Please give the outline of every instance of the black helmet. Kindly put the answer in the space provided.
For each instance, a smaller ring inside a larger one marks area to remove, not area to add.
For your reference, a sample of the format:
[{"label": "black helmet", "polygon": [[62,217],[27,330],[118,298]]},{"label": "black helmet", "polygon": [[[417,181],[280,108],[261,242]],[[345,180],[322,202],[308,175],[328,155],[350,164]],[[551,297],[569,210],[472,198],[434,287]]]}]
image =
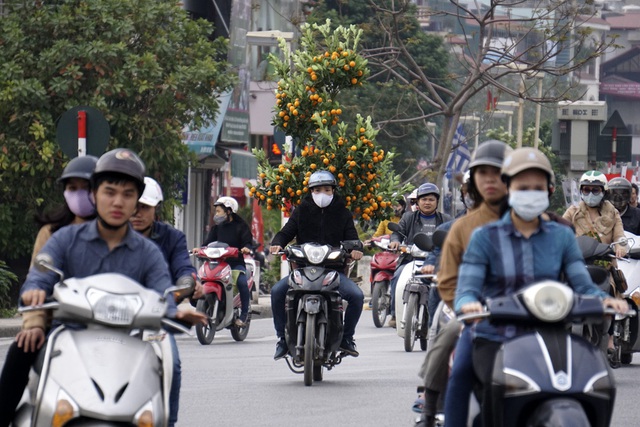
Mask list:
[{"label": "black helmet", "polygon": [[512,148],[504,142],[497,140],[489,140],[480,144],[473,153],[469,168],[473,168],[477,166],[486,165],[495,167],[501,169],[503,162],[506,153],[512,151]]},{"label": "black helmet", "polygon": [[308,188],[311,189],[315,187],[328,185],[335,188],[337,186],[337,182],[333,174],[327,171],[318,171],[313,173],[310,177],[308,181]]},{"label": "black helmet", "polygon": [[71,160],[64,169],[62,175],[58,178],[57,182],[61,182],[64,184],[67,179],[74,178],[78,178],[90,181],[98,160],[96,156],[86,155],[88,156],[77,157]]},{"label": "black helmet", "polygon": [[434,194],[439,200],[440,194],[439,188],[434,184],[430,183],[425,183],[421,185],[420,185],[417,191],[416,195],[416,199],[419,199],[424,196],[430,194]]},{"label": "black helmet", "polygon": [[102,176],[112,174],[125,176],[136,183],[140,196],[144,191],[145,165],[139,157],[131,150],[124,148],[119,148],[107,152],[98,159],[94,172],[91,178],[92,187],[96,188],[95,182]]},{"label": "black helmet", "polygon": [[612,179],[608,182],[608,186],[609,190],[625,190],[629,191],[629,195],[631,193],[632,187],[631,183],[626,179],[622,177],[617,177]]}]

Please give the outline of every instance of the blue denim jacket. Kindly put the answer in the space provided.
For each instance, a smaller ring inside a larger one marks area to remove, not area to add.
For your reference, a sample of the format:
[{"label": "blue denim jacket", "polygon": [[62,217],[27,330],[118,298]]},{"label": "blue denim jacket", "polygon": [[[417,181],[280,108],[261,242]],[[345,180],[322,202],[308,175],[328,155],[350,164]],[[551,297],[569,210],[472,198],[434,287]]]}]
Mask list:
[{"label": "blue denim jacket", "polygon": [[[81,278],[101,273],[118,273],[128,276],[141,284],[162,294],[172,283],[167,264],[158,246],[150,240],[136,232],[130,226],[124,239],[119,245],[110,251],[106,242],[98,235],[97,219],[82,224],[63,227],[52,235],[39,253],[48,253],[52,257],[55,266],[63,272],[65,277],[74,277]],[[51,271],[41,272],[32,266],[20,293],[34,289],[42,289],[50,296],[58,280],[58,276]],[[169,309],[167,315],[174,316],[177,310],[174,298],[168,298]]]},{"label": "blue denim jacket", "polygon": [[169,267],[172,281],[175,284],[179,278],[186,276],[191,277],[192,273],[196,273],[195,267],[193,266],[189,257],[186,240],[184,233],[165,223],[157,221],[153,224],[152,231],[150,237],[160,248]]},{"label": "blue denim jacket", "polygon": [[[555,222],[541,220],[539,229],[527,239],[515,229],[509,211],[500,220],[474,230],[459,270],[455,304],[456,311],[468,303],[511,294],[532,283],[546,279],[560,280],[562,273],[574,291],[580,294],[596,295],[606,299],[607,295],[592,282],[572,230]],[[505,340],[487,320],[476,324],[476,336],[498,341]]]}]

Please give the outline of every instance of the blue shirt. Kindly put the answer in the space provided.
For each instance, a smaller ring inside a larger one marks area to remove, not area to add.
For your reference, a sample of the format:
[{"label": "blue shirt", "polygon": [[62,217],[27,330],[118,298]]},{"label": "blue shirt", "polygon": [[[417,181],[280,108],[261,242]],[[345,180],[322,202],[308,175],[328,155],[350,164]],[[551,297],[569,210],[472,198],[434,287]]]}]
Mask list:
[{"label": "blue shirt", "polygon": [[[63,272],[65,277],[81,278],[101,273],[120,273],[161,294],[172,284],[167,265],[160,249],[150,240],[136,232],[130,225],[122,242],[110,251],[107,244],[98,233],[97,219],[82,224],[66,226],[54,233],[39,253],[47,253],[52,257],[54,265]],[[52,295],[54,285],[58,282],[58,276],[51,271],[41,272],[32,266],[20,292],[39,289],[46,291],[47,295]],[[177,310],[174,298],[166,298],[169,305],[167,315],[173,316]]]},{"label": "blue shirt", "polygon": [[165,223],[155,221],[153,225],[150,237],[160,248],[168,264],[172,282],[175,284],[181,278],[185,276],[192,277],[196,272],[195,268],[191,263],[187,247],[186,238],[184,233]]},{"label": "blue shirt", "polygon": [[[499,220],[474,230],[459,270],[455,304],[456,312],[465,304],[495,297],[509,295],[535,282],[547,279],[559,281],[563,272],[565,278],[576,293],[599,296],[605,298],[609,296],[593,283],[587,270],[573,232],[570,228],[555,222],[541,220],[539,229],[527,239],[514,228],[509,211]],[[476,335],[484,338],[501,341],[505,338],[486,320],[476,324]]]}]

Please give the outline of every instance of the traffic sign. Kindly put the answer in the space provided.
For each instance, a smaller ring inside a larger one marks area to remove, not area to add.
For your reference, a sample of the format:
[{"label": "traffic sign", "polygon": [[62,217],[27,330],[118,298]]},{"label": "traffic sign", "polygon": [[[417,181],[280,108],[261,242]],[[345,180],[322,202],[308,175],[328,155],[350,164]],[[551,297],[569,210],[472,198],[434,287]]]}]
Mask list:
[{"label": "traffic sign", "polygon": [[61,115],[57,123],[56,138],[58,144],[67,157],[71,159],[78,156],[91,155],[98,157],[104,153],[108,145],[110,137],[110,129],[109,124],[101,111],[89,106],[78,106],[70,109]]}]

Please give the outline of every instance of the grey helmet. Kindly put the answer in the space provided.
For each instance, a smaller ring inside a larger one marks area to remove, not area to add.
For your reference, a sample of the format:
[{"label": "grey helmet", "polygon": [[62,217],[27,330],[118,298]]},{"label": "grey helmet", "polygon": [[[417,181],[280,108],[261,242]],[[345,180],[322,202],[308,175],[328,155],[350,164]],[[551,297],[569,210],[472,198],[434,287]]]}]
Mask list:
[{"label": "grey helmet", "polygon": [[76,157],[69,162],[64,169],[62,174],[57,181],[65,184],[67,179],[74,178],[78,178],[90,181],[92,175],[98,161],[97,157],[89,155],[86,156]]},{"label": "grey helmet", "polygon": [[471,169],[477,166],[486,165],[495,167],[501,169],[506,154],[514,150],[504,142],[497,140],[489,140],[480,144],[473,153],[469,168]]},{"label": "grey helmet", "polygon": [[138,189],[139,197],[143,194],[145,186],[144,180],[145,176],[145,165],[135,152],[125,148],[117,148],[102,155],[98,160],[91,179],[92,186],[95,188],[96,181],[102,176],[112,174],[117,174],[125,176],[134,181]]},{"label": "grey helmet", "polygon": [[425,183],[420,185],[417,191],[416,195],[416,199],[419,199],[424,196],[430,194],[434,194],[439,200],[440,196],[440,192],[439,189],[435,184],[429,183]]},{"label": "grey helmet", "polygon": [[315,187],[328,185],[335,188],[337,186],[337,182],[333,174],[327,171],[318,171],[313,173],[310,177],[308,181],[308,188],[311,189]]}]

